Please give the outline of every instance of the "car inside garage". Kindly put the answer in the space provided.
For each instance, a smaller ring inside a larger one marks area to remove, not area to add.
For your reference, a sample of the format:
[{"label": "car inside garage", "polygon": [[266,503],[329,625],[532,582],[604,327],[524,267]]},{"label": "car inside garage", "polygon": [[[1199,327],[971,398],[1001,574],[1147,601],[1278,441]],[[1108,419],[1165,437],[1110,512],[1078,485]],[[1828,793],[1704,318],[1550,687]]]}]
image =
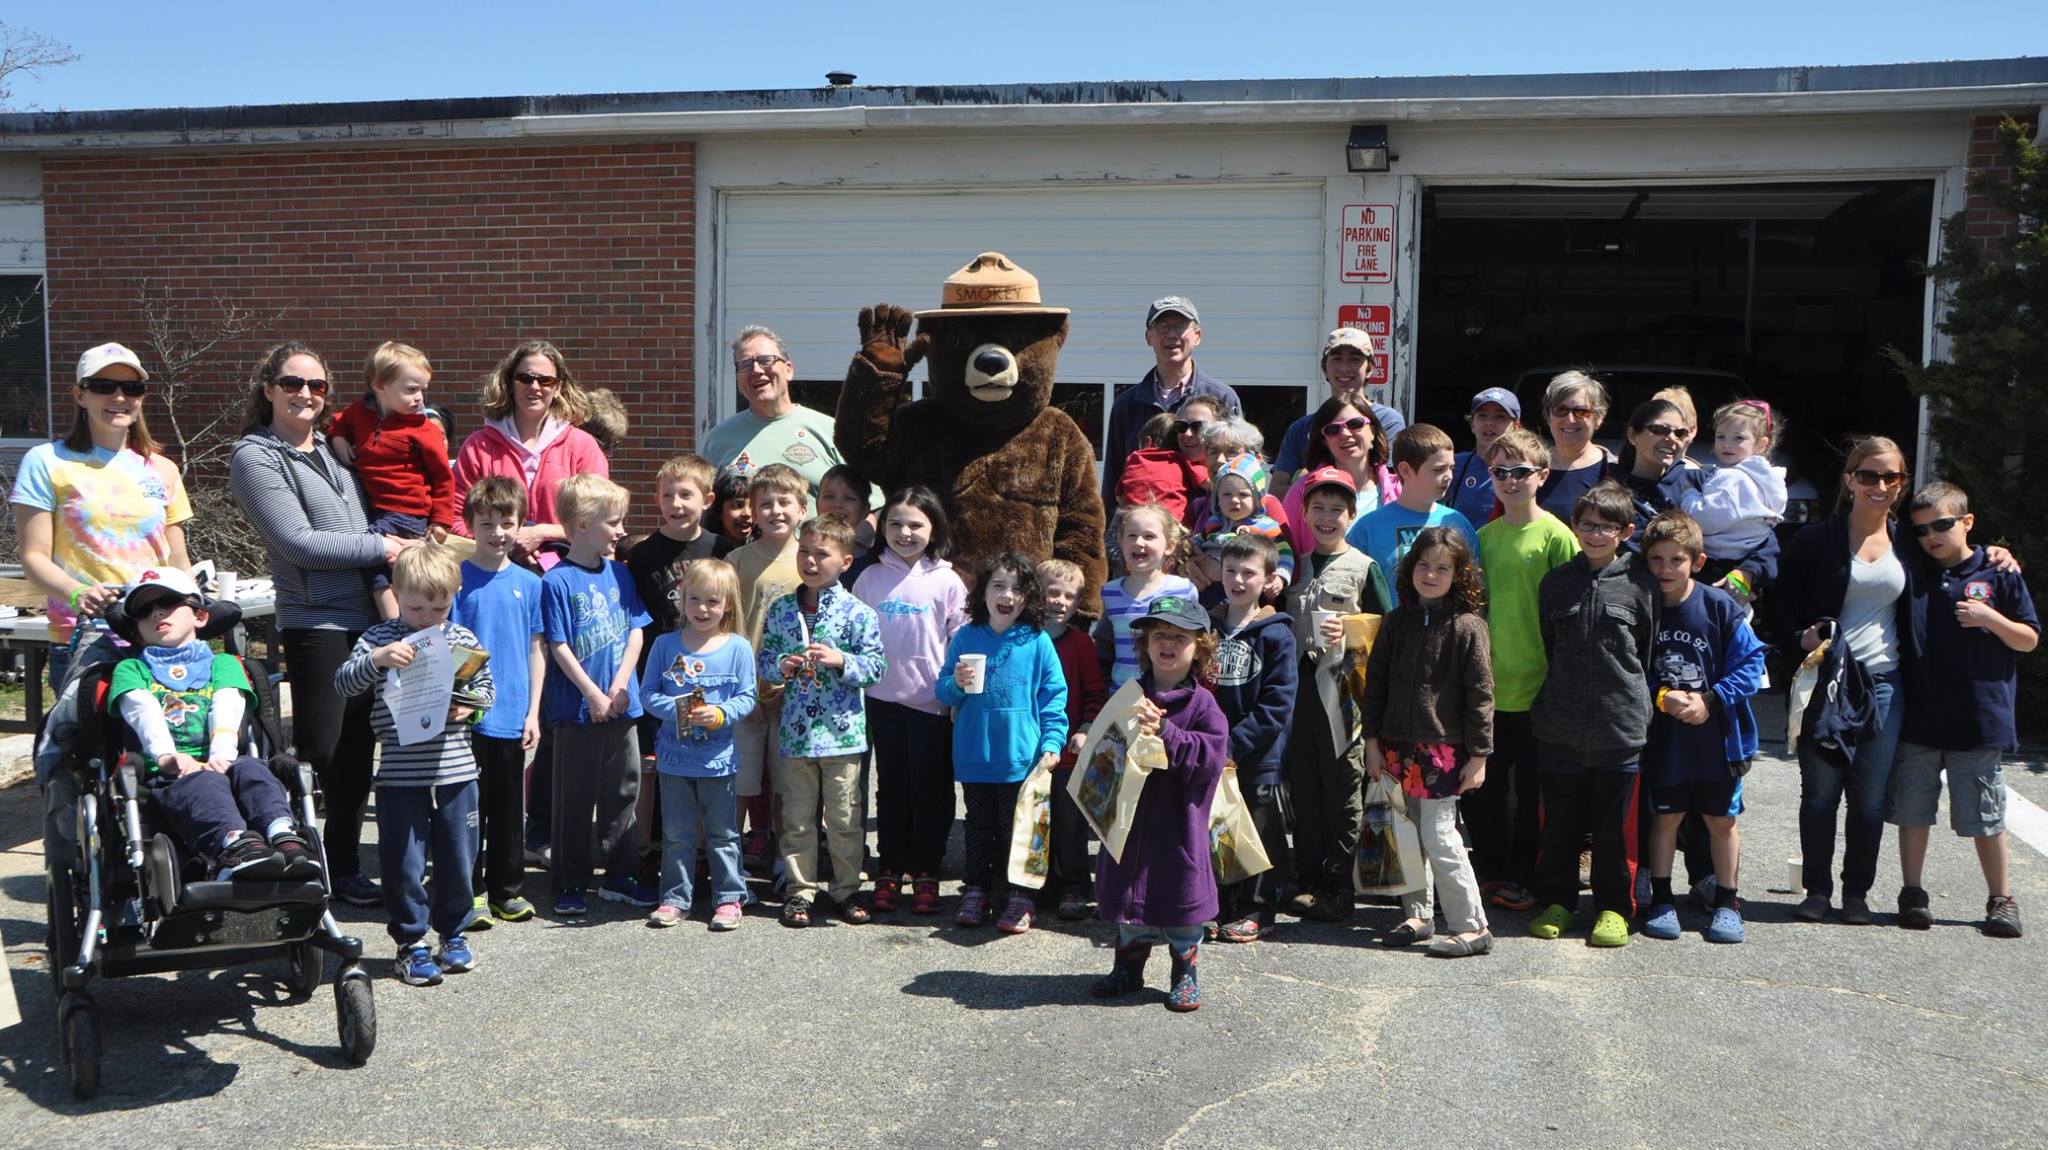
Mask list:
[{"label": "car inside garage", "polygon": [[[1777,455],[1816,489],[1821,507],[1832,505],[1844,440],[1858,433],[1885,433],[1913,450],[1918,427],[1917,404],[1884,351],[1890,346],[1920,356],[1927,290],[1919,265],[1928,252],[1933,196],[1930,181],[1874,181],[1698,186],[1450,186],[1426,190],[1422,206],[1415,413],[1469,443],[1463,420],[1470,395],[1487,386],[1519,387],[1526,423],[1539,426],[1542,382],[1554,368],[1578,367],[1622,381],[1600,438],[1619,439],[1632,404],[1649,395],[1660,375],[1693,387],[1704,422],[1723,392],[1765,397],[1790,428]],[[1691,454],[1711,462],[1711,430],[1704,428]]]}]

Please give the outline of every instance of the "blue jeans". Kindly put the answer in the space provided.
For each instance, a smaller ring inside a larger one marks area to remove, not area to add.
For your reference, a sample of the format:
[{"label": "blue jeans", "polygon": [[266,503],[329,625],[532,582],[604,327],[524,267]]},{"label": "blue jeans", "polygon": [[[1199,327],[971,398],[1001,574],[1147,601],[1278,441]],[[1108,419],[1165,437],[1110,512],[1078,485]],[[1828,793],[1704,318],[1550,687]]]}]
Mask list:
[{"label": "blue jeans", "polygon": [[1174,949],[1183,951],[1202,942],[1205,932],[1202,924],[1183,926],[1158,926],[1146,924],[1118,924],[1118,947],[1122,948],[1140,945],[1148,946],[1162,944]]},{"label": "blue jeans", "polygon": [[660,882],[662,903],[687,912],[693,904],[693,869],[700,840],[707,845],[714,906],[742,903],[745,893],[737,815],[736,776],[700,778],[657,772],[662,819],[662,852]]},{"label": "blue jeans", "polygon": [[1835,887],[1831,872],[1836,839],[1836,817],[1846,795],[1848,808],[1841,886],[1844,897],[1865,898],[1874,882],[1892,769],[1905,714],[1898,670],[1873,676],[1874,730],[1858,744],[1847,768],[1835,767],[1802,743],[1797,750],[1802,782],[1799,821],[1803,884],[1809,895],[1832,897]]},{"label": "blue jeans", "polygon": [[435,870],[431,898],[431,926],[444,940],[462,933],[473,907],[471,879],[478,843],[477,786],[474,780],[437,786],[376,786],[379,858],[390,935],[402,949],[424,939],[429,929],[429,892],[423,880],[429,856]]}]

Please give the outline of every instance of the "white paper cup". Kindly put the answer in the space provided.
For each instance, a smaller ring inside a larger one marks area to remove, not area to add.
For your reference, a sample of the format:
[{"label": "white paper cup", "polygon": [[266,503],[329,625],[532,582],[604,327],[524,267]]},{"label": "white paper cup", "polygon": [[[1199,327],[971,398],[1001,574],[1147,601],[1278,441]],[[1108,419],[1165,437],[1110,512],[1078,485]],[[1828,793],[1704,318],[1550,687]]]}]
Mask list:
[{"label": "white paper cup", "polygon": [[231,571],[216,571],[214,576],[215,598],[226,600],[234,599],[238,581],[238,573]]},{"label": "white paper cup", "polygon": [[963,653],[958,658],[956,668],[967,673],[961,687],[966,694],[981,694],[984,689],[986,655],[977,653]]},{"label": "white paper cup", "polygon": [[1341,618],[1341,612],[1317,609],[1312,612],[1312,618],[1315,636],[1319,642],[1326,623]]},{"label": "white paper cup", "polygon": [[1803,860],[1798,858],[1788,859],[1788,868],[1786,889],[1791,893],[1796,894],[1803,893]]}]

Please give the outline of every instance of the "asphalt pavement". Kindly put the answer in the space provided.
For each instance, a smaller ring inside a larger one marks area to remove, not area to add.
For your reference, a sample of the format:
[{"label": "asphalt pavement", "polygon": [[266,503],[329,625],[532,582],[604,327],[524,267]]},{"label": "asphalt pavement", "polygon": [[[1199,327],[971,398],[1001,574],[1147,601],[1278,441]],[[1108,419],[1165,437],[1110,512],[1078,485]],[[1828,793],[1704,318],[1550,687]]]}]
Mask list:
[{"label": "asphalt pavement", "polygon": [[[1684,938],[1595,951],[1581,928],[1555,943],[1527,937],[1528,915],[1492,912],[1500,946],[1488,957],[1446,961],[1375,945],[1399,912],[1371,907],[1344,926],[1294,923],[1260,944],[1203,948],[1201,1011],[1181,1016],[1164,1010],[1165,955],[1153,961],[1146,994],[1104,1006],[1085,990],[1109,966],[1108,926],[1054,923],[1017,938],[902,914],[868,925],[785,930],[760,906],[735,934],[709,934],[701,916],[677,930],[647,930],[638,912],[600,902],[584,923],[533,921],[472,936],[481,967],[428,989],[396,982],[380,914],[342,908],[341,917],[369,942],[381,1037],[374,1057],[358,1068],[339,1057],[331,992],[287,1004],[282,965],[113,981],[98,986],[105,1050],[103,1093],[73,1102],[57,1054],[43,943],[38,801],[32,785],[0,790],[0,929],[20,1022],[0,1029],[0,1146],[412,1147],[497,1146],[1300,1147],[1417,1144],[1536,1147],[2048,1146],[2047,872],[2040,844],[2013,843],[2013,883],[2033,935],[2013,942],[1979,935],[1984,890],[1968,845],[1937,827],[1928,876],[1939,926],[1919,934],[1892,925],[1897,860],[1888,834],[1870,927],[1793,921],[1786,862],[1797,856],[1797,769],[1768,757],[1750,774],[1750,811],[1742,821],[1748,942],[1718,947],[1701,939],[1704,914],[1688,911]],[[2008,764],[2013,792],[2048,807],[2048,763]]]}]

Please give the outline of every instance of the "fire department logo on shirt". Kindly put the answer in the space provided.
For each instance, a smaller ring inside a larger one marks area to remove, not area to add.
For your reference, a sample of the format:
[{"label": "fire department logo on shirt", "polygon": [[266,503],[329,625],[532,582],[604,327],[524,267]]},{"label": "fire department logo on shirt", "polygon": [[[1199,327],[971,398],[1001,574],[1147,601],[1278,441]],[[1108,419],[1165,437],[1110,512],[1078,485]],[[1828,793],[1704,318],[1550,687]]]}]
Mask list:
[{"label": "fire department logo on shirt", "polygon": [[1965,584],[1963,591],[1964,598],[1975,602],[1984,603],[1990,602],[1993,596],[1993,590],[1990,582],[1982,580],[1974,580]]},{"label": "fire department logo on shirt", "polygon": [[175,682],[182,682],[187,678],[188,672],[186,667],[180,664],[174,664],[165,669],[168,677]]}]

